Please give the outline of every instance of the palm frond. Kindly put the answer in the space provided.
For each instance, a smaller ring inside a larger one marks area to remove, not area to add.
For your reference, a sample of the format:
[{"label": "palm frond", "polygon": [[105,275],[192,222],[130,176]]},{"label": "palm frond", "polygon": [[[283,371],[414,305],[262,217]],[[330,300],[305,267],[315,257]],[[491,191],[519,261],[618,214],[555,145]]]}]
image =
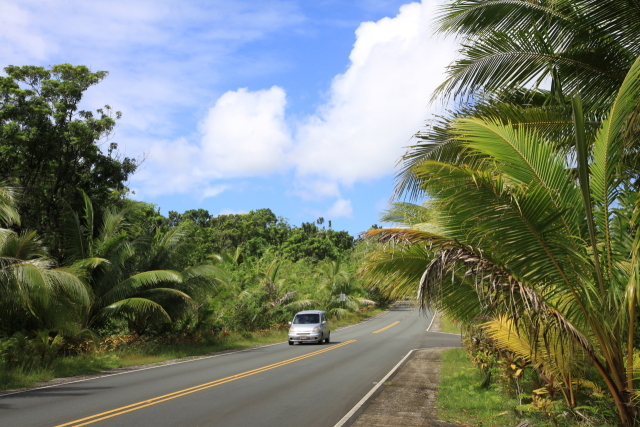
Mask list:
[{"label": "palm frond", "polygon": [[4,183],[0,183],[0,224],[5,226],[16,225],[20,225],[20,217],[15,207],[16,189]]},{"label": "palm frond", "polygon": [[101,309],[93,321],[129,314],[136,316],[146,315],[160,319],[166,322],[170,322],[171,318],[164,308],[159,304],[146,298],[128,298],[116,302]]},{"label": "palm frond", "polygon": [[183,279],[181,275],[175,271],[165,270],[157,270],[155,271],[148,271],[136,274],[119,283],[106,292],[101,298],[104,304],[112,304],[113,302],[121,300],[139,291],[148,286],[155,286],[162,283],[182,283]]}]

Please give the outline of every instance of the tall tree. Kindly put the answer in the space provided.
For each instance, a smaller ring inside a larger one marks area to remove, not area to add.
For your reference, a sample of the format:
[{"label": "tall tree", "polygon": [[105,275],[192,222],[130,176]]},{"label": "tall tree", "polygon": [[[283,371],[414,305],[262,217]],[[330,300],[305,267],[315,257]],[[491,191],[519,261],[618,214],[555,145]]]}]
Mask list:
[{"label": "tall tree", "polygon": [[24,227],[39,230],[54,248],[59,250],[58,232],[61,228],[62,213],[65,202],[69,202],[76,209],[83,205],[76,189],[83,189],[97,204],[105,205],[127,191],[125,184],[130,174],[136,170],[137,162],[129,157],[121,158],[117,153],[117,144],[108,140],[121,113],[112,111],[108,105],[94,113],[78,108],[85,92],[106,77],[106,71],[91,72],[86,66],[73,66],[69,64],[59,64],[49,68],[30,66],[9,66],[5,68],[6,77],[0,77],[0,179],[20,188],[21,192],[18,205]]}]

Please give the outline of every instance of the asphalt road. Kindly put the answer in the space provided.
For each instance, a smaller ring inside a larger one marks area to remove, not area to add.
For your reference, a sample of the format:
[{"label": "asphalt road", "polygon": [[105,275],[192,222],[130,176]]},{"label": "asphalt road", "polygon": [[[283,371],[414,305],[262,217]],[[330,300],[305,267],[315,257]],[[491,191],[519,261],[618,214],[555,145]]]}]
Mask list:
[{"label": "asphalt road", "polygon": [[132,426],[149,427],[179,427],[232,426],[245,427],[278,426],[332,427],[382,378],[412,349],[458,346],[461,342],[456,335],[427,332],[432,316],[420,316],[415,308],[398,308],[362,324],[331,332],[331,343],[319,345],[310,344],[289,346],[285,343],[124,374],[29,391],[0,397],[0,427],[78,427],[88,425],[99,427]]}]

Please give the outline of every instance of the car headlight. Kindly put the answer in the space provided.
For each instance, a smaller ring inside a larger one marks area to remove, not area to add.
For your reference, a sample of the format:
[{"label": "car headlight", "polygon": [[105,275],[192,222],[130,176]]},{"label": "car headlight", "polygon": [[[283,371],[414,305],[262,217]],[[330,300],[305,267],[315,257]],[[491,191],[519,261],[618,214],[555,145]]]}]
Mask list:
[{"label": "car headlight", "polygon": [[318,332],[320,331],[320,327],[319,326],[315,326],[317,327],[314,327],[312,331],[314,332]]},{"label": "car headlight", "polygon": [[289,330],[289,333],[293,333],[295,332],[295,328],[293,327],[292,326]]}]

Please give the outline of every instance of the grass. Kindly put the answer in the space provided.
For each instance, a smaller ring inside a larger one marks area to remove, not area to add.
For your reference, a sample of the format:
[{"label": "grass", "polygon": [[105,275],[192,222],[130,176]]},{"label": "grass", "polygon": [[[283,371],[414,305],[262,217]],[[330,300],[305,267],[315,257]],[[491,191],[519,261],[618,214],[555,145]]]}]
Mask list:
[{"label": "grass", "polygon": [[107,353],[82,354],[75,356],[58,358],[50,366],[26,369],[22,368],[13,369],[9,371],[0,370],[0,390],[22,388],[32,386],[38,382],[50,380],[56,378],[78,375],[95,374],[110,369],[150,364],[190,356],[199,356],[231,349],[243,349],[286,341],[286,332],[280,331],[271,331],[266,333],[256,334],[233,334],[215,343],[179,343],[168,345],[155,344],[142,346],[135,346],[129,349]]},{"label": "grass", "polygon": [[444,315],[440,315],[440,332],[454,333],[459,334],[461,333],[461,326],[455,322]]},{"label": "grass", "polygon": [[515,410],[517,402],[502,393],[499,385],[492,385],[484,390],[478,386],[483,381],[477,368],[472,365],[464,349],[453,349],[442,352],[442,364],[440,374],[440,381],[436,403],[438,419],[457,424],[480,427],[511,427],[517,424],[520,420]]},{"label": "grass", "polygon": [[337,329],[341,327],[359,323],[359,322],[370,318],[380,314],[388,309],[374,308],[367,311],[356,314],[357,313],[348,313],[346,316],[339,320],[333,320],[330,322],[332,331]]},{"label": "grass", "polygon": [[[109,353],[83,354],[77,356],[57,358],[49,367],[42,367],[27,369],[19,368],[8,371],[0,368],[0,391],[5,390],[29,387],[39,382],[57,378],[77,375],[94,374],[107,370],[116,368],[143,365],[191,356],[199,356],[226,350],[238,350],[287,341],[287,331],[270,331],[261,333],[232,334],[213,343],[177,343],[169,345],[156,344],[130,348],[123,350]],[[374,309],[358,314],[351,314],[340,320],[331,321],[332,330],[342,326],[353,324],[381,313],[384,309]]]}]

